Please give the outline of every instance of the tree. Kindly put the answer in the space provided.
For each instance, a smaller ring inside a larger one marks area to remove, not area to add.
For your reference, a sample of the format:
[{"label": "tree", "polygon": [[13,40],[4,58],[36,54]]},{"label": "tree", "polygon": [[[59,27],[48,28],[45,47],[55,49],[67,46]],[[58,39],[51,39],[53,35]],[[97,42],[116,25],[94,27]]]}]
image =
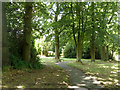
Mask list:
[{"label": "tree", "polygon": [[[59,59],[59,33],[57,28],[55,28],[55,58],[57,61],[58,63]],[[55,22],[57,22],[58,15],[59,11],[57,10],[59,10],[59,6],[57,5],[59,5],[57,1],[56,5],[57,9],[56,8],[55,18]]]},{"label": "tree", "polygon": [[6,3],[4,2],[2,2],[2,64],[5,65],[9,65],[9,56],[8,43],[8,37],[7,39],[8,34],[7,29],[8,31],[7,25],[6,12]]},{"label": "tree", "polygon": [[32,2],[26,2],[25,5],[25,10],[24,23],[24,39],[23,52],[23,60],[30,61],[30,52],[31,54],[30,49],[31,44],[30,46],[31,42],[31,36],[32,26],[31,28],[32,20]]},{"label": "tree", "polygon": [[[72,23],[73,37],[75,42],[76,50],[77,57],[77,61],[82,63],[81,59],[82,57],[83,42],[84,40],[84,34],[86,30],[87,16],[87,14],[84,18],[84,14],[87,12],[87,8],[85,7],[86,3],[84,3],[78,2],[80,3],[76,3],[76,14],[78,21],[78,28],[76,28],[77,31],[76,32],[75,29],[75,23],[74,14],[73,10],[74,12],[73,8],[73,4],[71,2],[71,6],[72,20],[73,22]],[[76,38],[76,34],[75,36],[76,33],[77,32],[77,40]]]},{"label": "tree", "polygon": [[91,36],[90,45],[91,49],[90,47],[91,59],[91,63],[92,61],[95,62],[95,26],[96,28],[95,23],[95,18],[94,20],[95,17],[94,12],[95,14],[94,7],[94,2],[92,2],[91,9],[92,13],[92,17],[91,15],[92,21],[91,19],[92,23],[92,27],[91,32],[92,30]]}]

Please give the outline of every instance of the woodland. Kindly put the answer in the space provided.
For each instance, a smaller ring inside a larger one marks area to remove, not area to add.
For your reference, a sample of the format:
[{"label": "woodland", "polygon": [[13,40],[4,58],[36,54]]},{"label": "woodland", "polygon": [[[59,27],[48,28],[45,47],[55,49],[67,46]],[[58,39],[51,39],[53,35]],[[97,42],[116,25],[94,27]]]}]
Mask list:
[{"label": "woodland", "polygon": [[[117,2],[2,2],[2,80],[0,83],[2,83],[2,88],[71,88],[69,87],[76,88],[95,88],[93,83],[89,80],[85,81],[85,85],[81,84],[83,80],[82,75],[85,77],[94,77],[100,83],[95,85],[97,85],[101,88],[119,88],[120,86],[118,71],[119,70],[118,59],[118,55],[119,45],[118,41],[119,39],[118,35],[119,31],[118,22],[118,10],[119,10]],[[75,73],[79,73],[76,77]],[[70,68],[71,72],[68,72]],[[75,79],[71,77],[75,76]],[[88,85],[87,82],[91,82]]]}]

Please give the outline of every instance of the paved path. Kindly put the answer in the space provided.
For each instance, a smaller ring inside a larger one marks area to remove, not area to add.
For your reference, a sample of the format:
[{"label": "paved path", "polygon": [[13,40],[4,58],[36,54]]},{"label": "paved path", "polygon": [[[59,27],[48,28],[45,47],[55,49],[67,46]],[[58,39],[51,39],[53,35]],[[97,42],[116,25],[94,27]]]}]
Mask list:
[{"label": "paved path", "polygon": [[[102,86],[97,82],[99,81],[95,80],[95,77],[86,76],[83,72],[73,67],[71,67],[65,64],[71,61],[66,61],[68,62],[61,62],[57,63],[57,65],[66,70],[68,73],[70,77],[70,80],[71,88],[76,88],[85,87],[80,89],[81,90],[89,90],[85,88],[100,88],[98,89],[102,88]],[[98,83],[100,85],[97,85],[97,83]]]}]

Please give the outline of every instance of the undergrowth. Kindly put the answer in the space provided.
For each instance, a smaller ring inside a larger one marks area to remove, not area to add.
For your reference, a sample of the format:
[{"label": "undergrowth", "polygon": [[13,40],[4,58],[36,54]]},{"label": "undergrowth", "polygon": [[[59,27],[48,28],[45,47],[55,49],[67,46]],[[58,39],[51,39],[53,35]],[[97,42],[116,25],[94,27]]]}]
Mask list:
[{"label": "undergrowth", "polygon": [[32,61],[32,59],[30,62],[22,60],[21,58],[11,54],[9,59],[10,61],[10,66],[3,66],[3,70],[5,70],[6,67],[9,67],[11,69],[21,69],[19,70],[27,68],[30,69],[41,69],[43,66],[40,61],[40,58],[38,57],[36,57],[36,59]]}]

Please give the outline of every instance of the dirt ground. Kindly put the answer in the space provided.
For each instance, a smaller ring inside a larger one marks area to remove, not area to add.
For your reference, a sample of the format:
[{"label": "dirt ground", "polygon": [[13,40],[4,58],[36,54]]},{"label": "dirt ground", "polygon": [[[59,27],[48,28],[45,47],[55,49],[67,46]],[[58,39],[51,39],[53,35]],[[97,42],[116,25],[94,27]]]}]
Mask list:
[{"label": "dirt ground", "polygon": [[44,66],[44,68],[40,70],[33,70],[35,69],[31,70],[27,69],[28,70],[10,70],[6,72],[3,72],[2,77],[2,87],[5,88],[64,88],[68,87],[68,77],[69,77],[67,73],[68,72],[66,72],[60,68],[50,66],[46,65],[48,66]]}]

